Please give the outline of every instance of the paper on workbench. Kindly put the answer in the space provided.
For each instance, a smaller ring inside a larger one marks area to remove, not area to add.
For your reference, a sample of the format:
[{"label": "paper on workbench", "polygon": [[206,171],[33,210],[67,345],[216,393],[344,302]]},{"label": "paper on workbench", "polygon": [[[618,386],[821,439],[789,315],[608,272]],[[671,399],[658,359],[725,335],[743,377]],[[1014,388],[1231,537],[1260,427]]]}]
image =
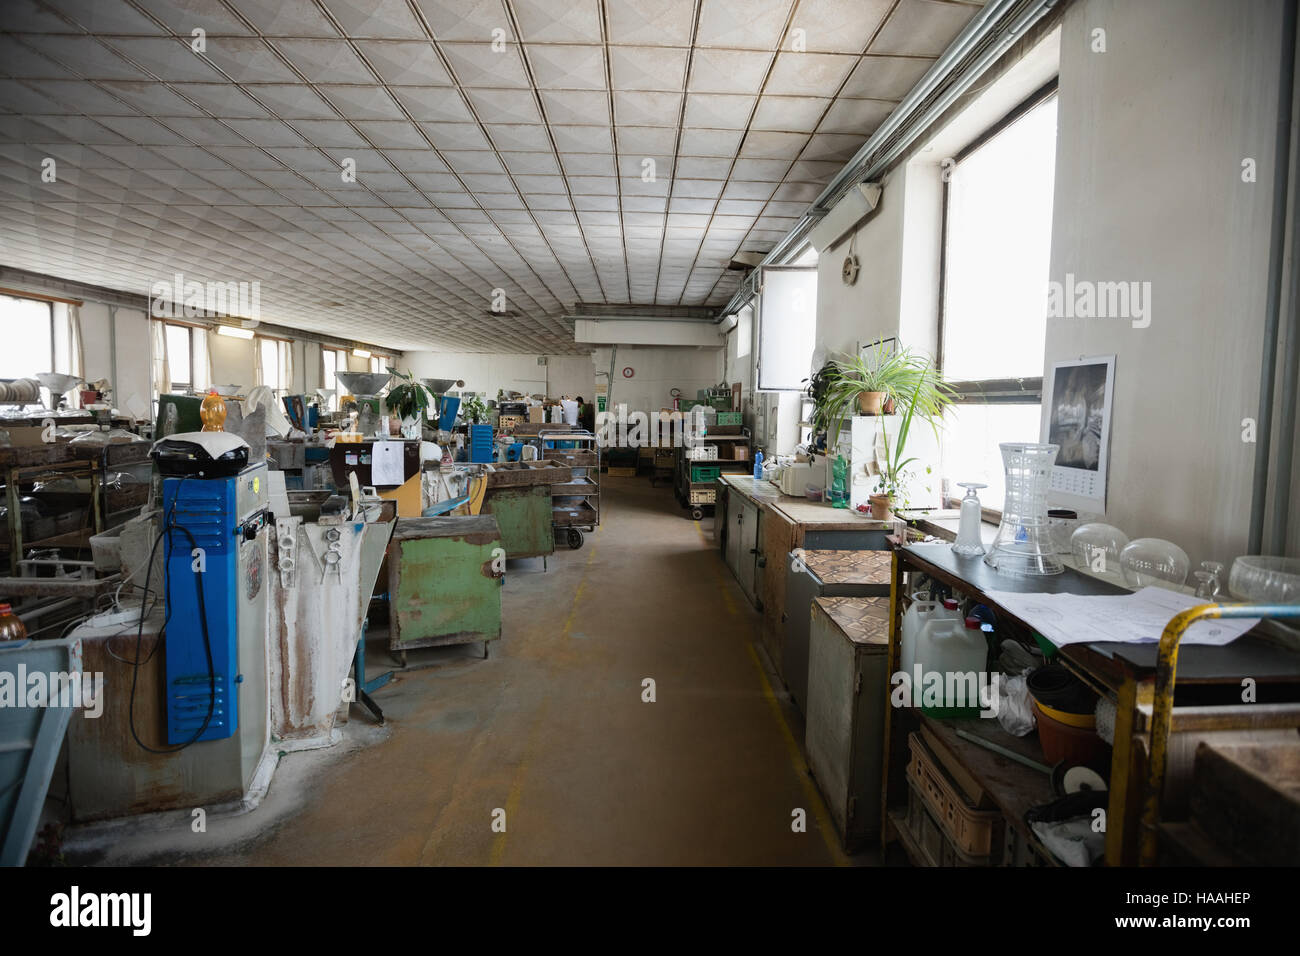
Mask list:
[{"label": "paper on workbench", "polygon": [[372,445],[371,476],[371,484],[378,486],[388,486],[404,484],[404,443],[399,441],[376,441]]},{"label": "paper on workbench", "polygon": [[[1036,630],[1056,646],[1078,643],[1111,642],[1134,643],[1157,642],[1169,620],[1183,610],[1205,603],[1203,599],[1158,587],[1150,586],[1128,595],[1080,595],[1064,593],[1025,593],[991,590],[986,593],[989,598]],[[1258,618],[1200,620],[1185,632],[1180,645],[1226,645],[1256,625]]]}]

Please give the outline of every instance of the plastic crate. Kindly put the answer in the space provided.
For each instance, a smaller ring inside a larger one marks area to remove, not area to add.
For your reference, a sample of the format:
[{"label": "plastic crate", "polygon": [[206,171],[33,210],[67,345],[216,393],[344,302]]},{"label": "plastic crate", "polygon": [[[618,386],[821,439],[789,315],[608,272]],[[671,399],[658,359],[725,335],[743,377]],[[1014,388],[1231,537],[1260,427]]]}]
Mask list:
[{"label": "plastic crate", "polygon": [[691,483],[706,483],[716,481],[721,474],[721,467],[716,465],[691,465]]},{"label": "plastic crate", "polygon": [[691,461],[714,461],[718,459],[719,455],[719,450],[717,445],[699,445],[685,449],[685,457]]},{"label": "plastic crate", "polygon": [[692,505],[707,504],[712,504],[716,502],[716,489],[700,489],[689,491],[689,503]]},{"label": "plastic crate", "polygon": [[989,856],[981,856],[964,852],[955,845],[942,826],[935,818],[925,798],[918,789],[916,782],[908,778],[908,805],[905,825],[912,842],[918,849],[924,863],[936,867],[981,867],[994,865],[996,861]]},{"label": "plastic crate", "polygon": [[970,807],[917,734],[913,733],[908,735],[911,757],[907,769],[909,784],[915,787],[942,826],[958,851],[969,856],[988,859],[1001,845],[999,827],[1003,821],[997,810],[977,810]]}]

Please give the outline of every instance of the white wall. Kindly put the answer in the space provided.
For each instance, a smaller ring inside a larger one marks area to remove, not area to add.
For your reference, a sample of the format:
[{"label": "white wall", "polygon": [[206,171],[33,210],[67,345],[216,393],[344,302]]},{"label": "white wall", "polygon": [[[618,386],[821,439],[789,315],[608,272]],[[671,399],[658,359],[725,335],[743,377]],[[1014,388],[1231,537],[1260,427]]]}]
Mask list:
[{"label": "white wall", "polygon": [[[1255,445],[1242,442],[1242,419],[1257,414],[1267,270],[1281,7],[1276,0],[1227,4],[1211,0],[1089,0],[1069,6],[1063,22],[1051,278],[1062,282],[1066,273],[1096,281],[1151,281],[1152,317],[1147,329],[1119,319],[1048,319],[1045,363],[1087,355],[1116,354],[1115,414],[1111,435],[1107,519],[1132,537],[1155,536],[1176,542],[1196,561],[1227,560],[1245,551]],[[1258,161],[1258,183],[1241,182],[1241,161],[1249,155]],[[1091,30],[1106,30],[1108,52],[1090,52]]]},{"label": "white wall", "polygon": [[595,381],[590,355],[545,355],[547,365],[538,365],[538,354],[518,354],[430,352],[417,351],[404,353],[401,367],[412,371],[417,377],[448,378],[465,380],[465,390],[484,393],[493,399],[500,389],[519,391],[529,394],[539,393],[550,397],[581,396],[588,401],[592,401]]},{"label": "white wall", "polygon": [[[615,405],[626,404],[629,411],[657,412],[660,408],[671,407],[671,388],[679,388],[685,397],[694,398],[698,390],[719,384],[722,376],[723,352],[721,348],[686,348],[635,346],[618,346],[614,368],[613,399]],[[610,348],[597,348],[591,358],[595,371],[607,373],[610,367]],[[632,378],[623,377],[622,370],[627,367],[634,369]],[[603,383],[608,380],[601,374],[595,381]]]}]

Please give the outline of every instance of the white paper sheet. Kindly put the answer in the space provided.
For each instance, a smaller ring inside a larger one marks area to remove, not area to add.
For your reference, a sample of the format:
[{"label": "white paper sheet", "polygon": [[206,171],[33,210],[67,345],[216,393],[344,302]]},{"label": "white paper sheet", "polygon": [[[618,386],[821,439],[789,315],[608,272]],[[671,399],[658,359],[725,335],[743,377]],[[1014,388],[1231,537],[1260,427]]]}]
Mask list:
[{"label": "white paper sheet", "polygon": [[371,484],[378,486],[388,486],[404,484],[404,442],[387,441],[389,442],[373,442],[371,456]]},{"label": "white paper sheet", "polygon": [[[1193,596],[1158,587],[1148,587],[1128,595],[1029,594],[1003,591],[987,591],[989,598],[1025,622],[1058,647],[1075,643],[1110,642],[1136,643],[1157,642],[1169,620],[1182,611],[1206,602]],[[1180,645],[1226,645],[1259,623],[1258,618],[1200,620],[1185,632]]]}]

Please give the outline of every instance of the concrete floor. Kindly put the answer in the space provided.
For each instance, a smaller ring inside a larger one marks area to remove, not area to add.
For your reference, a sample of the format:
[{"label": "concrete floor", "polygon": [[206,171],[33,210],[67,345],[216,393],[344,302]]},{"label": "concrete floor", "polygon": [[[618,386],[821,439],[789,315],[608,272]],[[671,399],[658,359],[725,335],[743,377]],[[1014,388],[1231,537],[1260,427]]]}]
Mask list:
[{"label": "concrete floor", "polygon": [[[340,747],[284,756],[261,807],[230,821],[212,820],[207,833],[182,843],[114,837],[84,861],[252,865],[487,865],[726,865],[822,865],[873,861],[845,858],[801,754],[802,725],[757,643],[758,617],[721,561],[712,538],[712,519],[690,522],[667,489],[639,479],[606,479],[604,523],[579,551],[557,551],[543,573],[540,558],[511,562],[503,592],[504,634],[482,661],[480,646],[410,654],[412,667],[375,695],[389,721],[380,729],[355,705]],[[369,674],[390,663],[380,641],[373,641]],[[792,812],[806,810],[807,833],[791,832]],[[642,702],[645,678],[654,679],[656,701]],[[492,827],[504,810],[505,833]]]}]

